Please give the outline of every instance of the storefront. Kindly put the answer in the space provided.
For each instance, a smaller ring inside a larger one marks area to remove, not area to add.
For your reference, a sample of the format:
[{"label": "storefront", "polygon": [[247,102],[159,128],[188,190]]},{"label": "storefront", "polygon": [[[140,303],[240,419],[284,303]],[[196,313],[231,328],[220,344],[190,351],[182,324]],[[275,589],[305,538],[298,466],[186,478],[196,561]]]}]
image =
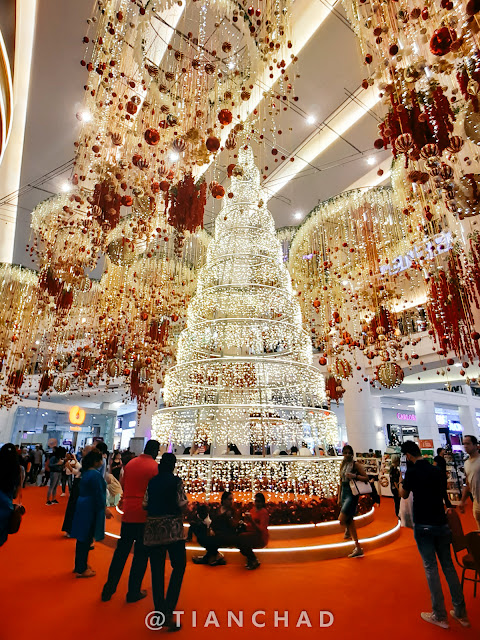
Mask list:
[{"label": "storefront", "polygon": [[99,439],[103,440],[110,449],[113,445],[116,415],[114,412],[102,410],[93,412],[85,411],[81,424],[73,424],[69,415],[69,407],[64,411],[53,410],[31,407],[17,407],[15,415],[12,436],[12,440],[16,445],[40,444],[47,449],[49,441],[56,440],[58,444],[68,448],[72,447],[76,450]]}]

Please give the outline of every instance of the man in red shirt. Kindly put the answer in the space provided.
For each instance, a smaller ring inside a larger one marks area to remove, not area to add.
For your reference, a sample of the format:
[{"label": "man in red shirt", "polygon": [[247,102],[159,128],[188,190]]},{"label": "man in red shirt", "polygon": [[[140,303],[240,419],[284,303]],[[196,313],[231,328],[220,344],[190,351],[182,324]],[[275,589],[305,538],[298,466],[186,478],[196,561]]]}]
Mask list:
[{"label": "man in red shirt", "polygon": [[133,544],[135,543],[134,552],[130,573],[126,598],[127,602],[135,602],[147,596],[145,591],[140,589],[148,562],[148,554],[143,542],[144,530],[146,519],[146,512],[143,508],[142,503],[149,480],[158,474],[158,467],[156,460],[160,446],[156,440],[149,440],[146,444],[143,454],[129,461],[125,467],[122,481],[123,489],[123,512],[120,538],[113,556],[108,575],[107,581],[104,586],[101,597],[102,601],[109,601],[115,592]]}]

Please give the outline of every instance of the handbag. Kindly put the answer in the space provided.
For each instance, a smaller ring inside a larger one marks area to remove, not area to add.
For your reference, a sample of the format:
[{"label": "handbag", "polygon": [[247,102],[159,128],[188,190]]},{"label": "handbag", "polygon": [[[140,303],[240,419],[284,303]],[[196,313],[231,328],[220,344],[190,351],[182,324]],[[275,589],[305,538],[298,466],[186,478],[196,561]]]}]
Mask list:
[{"label": "handbag", "polygon": [[167,515],[155,517],[147,517],[144,533],[144,546],[151,547],[161,545],[166,545],[185,539],[183,520],[181,515]]},{"label": "handbag", "polygon": [[[350,479],[349,483],[351,491],[354,496],[367,495],[372,493],[372,486],[370,482],[365,482],[360,480],[354,479]],[[355,461],[353,464],[352,471],[356,470],[355,469]]]},{"label": "handbag", "polygon": [[21,524],[22,518],[25,513],[25,508],[23,505],[15,504],[14,503],[12,512],[9,518],[7,529],[7,534],[14,534],[18,532]]},{"label": "handbag", "polygon": [[401,499],[400,503],[399,514],[400,521],[402,527],[414,529],[413,508],[413,495],[411,492],[407,499]]},{"label": "handbag", "polygon": [[372,493],[372,487],[369,482],[365,482],[355,479],[351,479],[349,482],[351,491],[354,496],[367,495]]}]

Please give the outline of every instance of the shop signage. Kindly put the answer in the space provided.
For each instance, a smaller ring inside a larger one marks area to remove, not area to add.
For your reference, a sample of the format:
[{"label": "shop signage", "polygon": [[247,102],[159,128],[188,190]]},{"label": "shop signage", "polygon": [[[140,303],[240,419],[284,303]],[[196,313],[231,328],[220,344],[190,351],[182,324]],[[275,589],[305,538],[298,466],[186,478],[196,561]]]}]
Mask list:
[{"label": "shop signage", "polygon": [[412,421],[416,421],[416,414],[410,414],[397,412],[397,419],[404,420]]},{"label": "shop signage", "polygon": [[72,406],[69,412],[69,418],[70,422],[74,425],[81,425],[84,423],[86,415],[85,410],[78,406]]},{"label": "shop signage", "polygon": [[75,426],[71,425],[70,427],[70,431],[75,432],[80,432],[82,430],[81,426]]},{"label": "shop signage", "polygon": [[380,266],[380,274],[386,274],[395,275],[410,268],[414,262],[422,266],[425,260],[433,260],[438,255],[450,251],[453,247],[453,239],[452,234],[449,230],[448,232],[440,233],[428,240],[423,244],[414,245],[408,253],[397,257],[389,264]]},{"label": "shop signage", "polygon": [[424,440],[419,440],[419,445],[420,449],[433,449],[434,444],[433,441],[434,440],[428,439]]}]

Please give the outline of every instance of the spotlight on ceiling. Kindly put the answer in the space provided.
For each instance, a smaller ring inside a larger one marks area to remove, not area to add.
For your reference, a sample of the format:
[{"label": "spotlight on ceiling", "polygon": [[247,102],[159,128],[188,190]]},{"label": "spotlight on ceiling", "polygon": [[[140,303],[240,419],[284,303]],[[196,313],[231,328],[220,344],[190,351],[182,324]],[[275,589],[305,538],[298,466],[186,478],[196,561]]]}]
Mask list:
[{"label": "spotlight on ceiling", "polygon": [[367,164],[370,165],[370,166],[375,164],[376,160],[373,156],[371,156],[366,159]]},{"label": "spotlight on ceiling", "polygon": [[92,118],[92,117],[91,113],[87,110],[82,110],[76,114],[77,119],[81,122],[87,122],[85,123],[91,122]]},{"label": "spotlight on ceiling", "polygon": [[303,217],[303,213],[300,211],[296,211],[294,214],[294,218],[298,220],[302,219]]},{"label": "spotlight on ceiling", "polygon": [[311,125],[315,124],[316,121],[314,116],[310,115],[308,115],[306,119],[307,124]]},{"label": "spotlight on ceiling", "polygon": [[170,151],[168,155],[169,159],[173,162],[177,162],[178,161],[180,156],[179,155],[178,153],[172,150],[173,151]]},{"label": "spotlight on ceiling", "polygon": [[68,182],[64,182],[61,186],[60,188],[63,193],[68,193],[71,189],[71,184]]},{"label": "spotlight on ceiling", "polygon": [[229,67],[227,68],[231,70],[235,69],[236,66],[234,61],[230,61],[227,66]]}]

